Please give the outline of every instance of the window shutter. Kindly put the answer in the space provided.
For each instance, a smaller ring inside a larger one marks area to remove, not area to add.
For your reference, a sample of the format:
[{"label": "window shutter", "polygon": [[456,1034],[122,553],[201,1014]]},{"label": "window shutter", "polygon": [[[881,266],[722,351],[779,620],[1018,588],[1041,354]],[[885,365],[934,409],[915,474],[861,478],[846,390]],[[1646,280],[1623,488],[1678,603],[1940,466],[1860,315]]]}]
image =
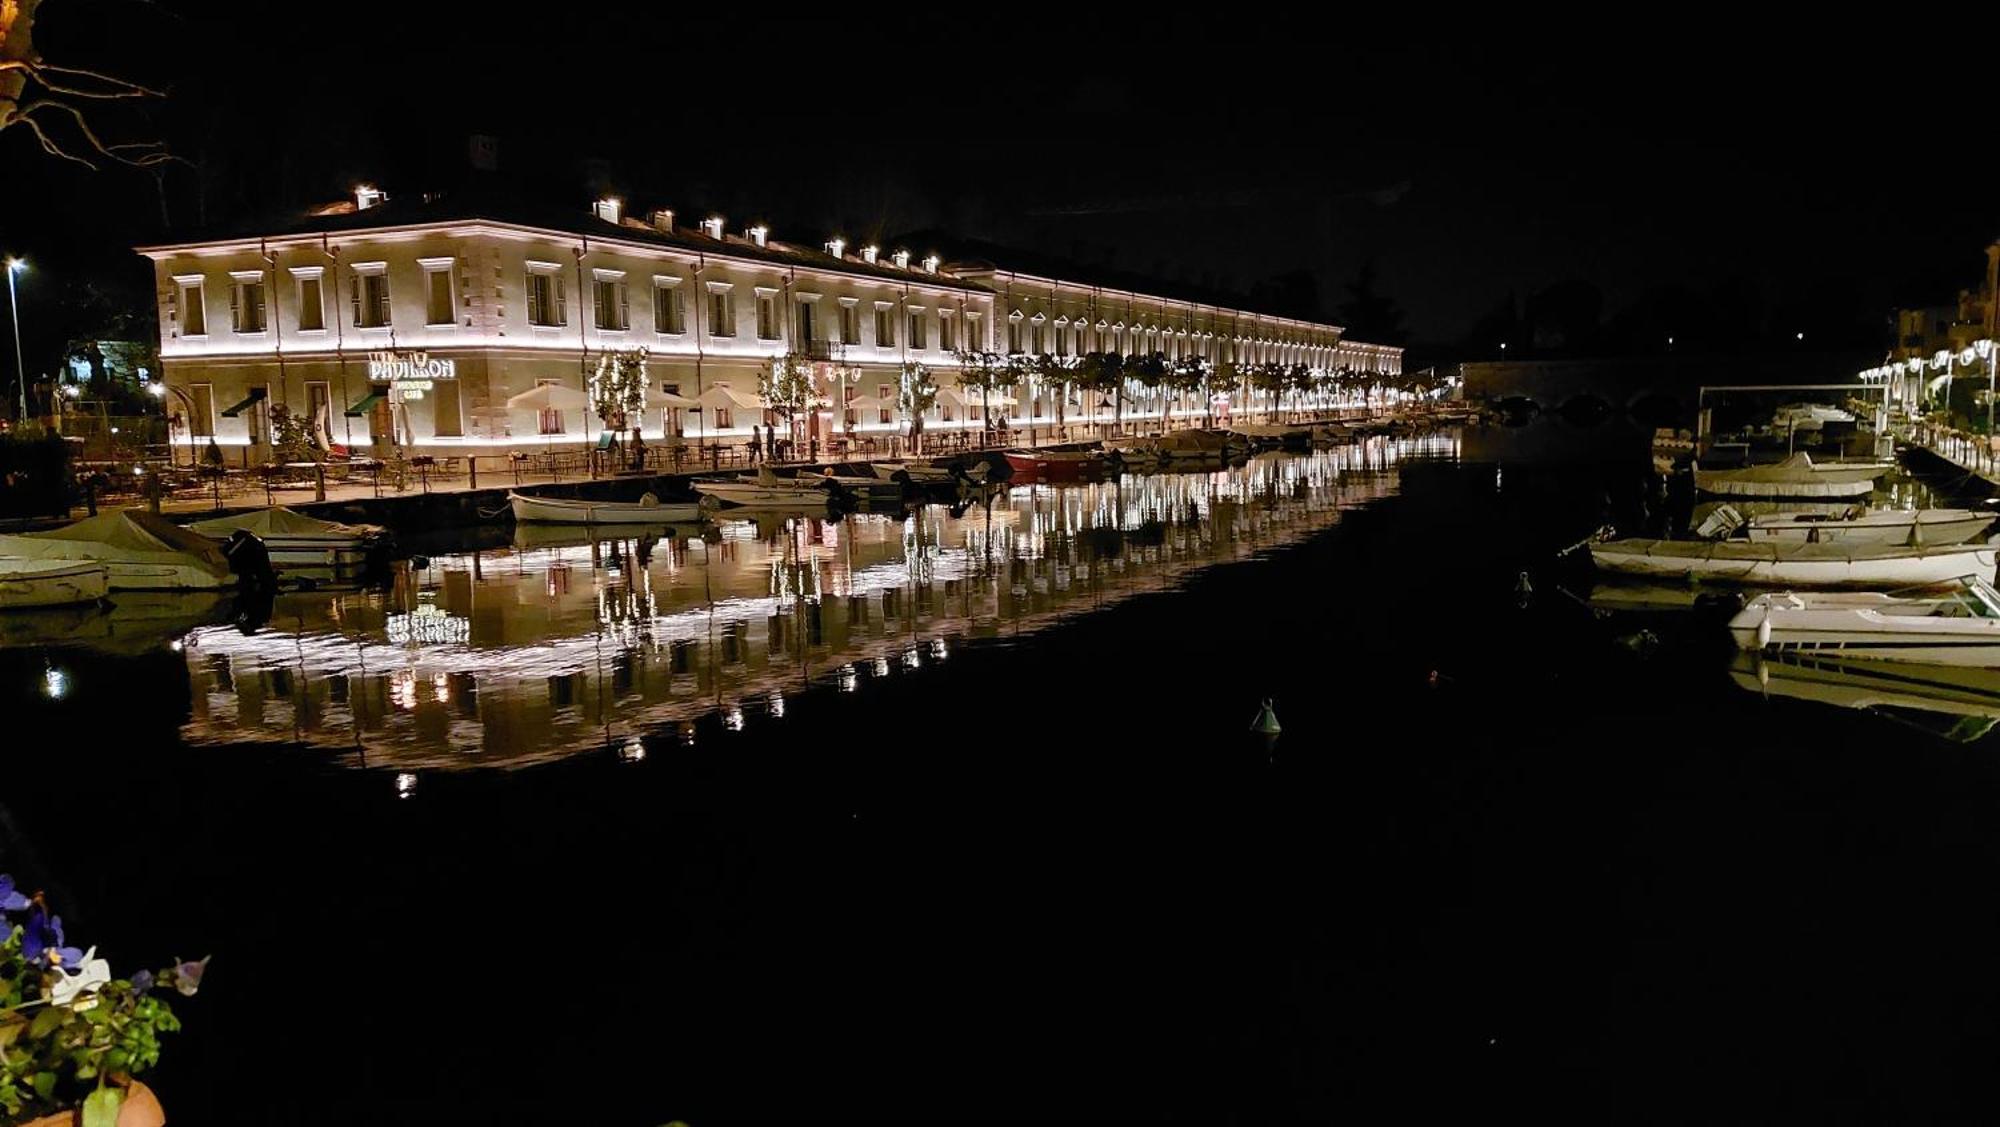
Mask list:
[{"label": "window shutter", "polygon": [[622,281],[615,284],[618,300],[618,328],[623,329],[629,327],[629,302],[627,288]]},{"label": "window shutter", "polygon": [[391,321],[391,316],[388,287],[385,274],[376,276],[377,286],[376,292],[378,305],[377,312],[377,325],[389,325]]},{"label": "window shutter", "polygon": [[361,307],[361,291],[363,279],[361,275],[357,274],[352,277],[351,295],[352,313],[352,322],[355,327],[360,327],[362,323]]},{"label": "window shutter", "polygon": [[230,286],[232,327],[240,332],[245,328],[242,316],[240,299],[243,289],[242,283],[235,283]]},{"label": "window shutter", "polygon": [[565,279],[557,273],[554,277],[555,307],[555,324],[562,325],[567,325],[566,290]]}]

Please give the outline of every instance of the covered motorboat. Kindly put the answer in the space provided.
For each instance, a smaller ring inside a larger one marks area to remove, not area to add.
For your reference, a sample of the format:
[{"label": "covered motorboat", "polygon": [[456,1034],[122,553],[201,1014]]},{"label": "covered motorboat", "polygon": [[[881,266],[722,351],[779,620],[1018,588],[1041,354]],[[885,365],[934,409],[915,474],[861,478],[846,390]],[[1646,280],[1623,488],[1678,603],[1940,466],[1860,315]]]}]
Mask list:
[{"label": "covered motorboat", "polygon": [[189,524],[188,529],[210,539],[225,543],[239,530],[258,537],[266,546],[274,569],[303,568],[353,569],[365,565],[369,555],[388,540],[386,529],[373,525],[359,525],[323,520],[280,506],[206,519]]},{"label": "covered motorboat", "polygon": [[1772,513],[1750,517],[1745,532],[1748,539],[1799,542],[1845,543],[1860,545],[1957,545],[1977,537],[1995,522],[1995,514],[1963,509],[1925,509],[1921,510],[1857,510],[1835,517],[1809,513]]},{"label": "covered motorboat", "polygon": [[700,520],[699,502],[663,502],[651,492],[632,502],[583,500],[530,495],[509,491],[509,503],[515,522],[596,525],[614,524],[647,526]]},{"label": "covered motorboat", "polygon": [[139,508],[102,513],[57,530],[0,536],[0,558],[41,561],[96,561],[106,566],[109,590],[221,590],[235,586],[236,580],[220,547],[207,538]]},{"label": "covered motorboat", "polygon": [[1873,490],[1875,482],[1894,468],[1887,463],[1840,463],[1825,465],[1815,464],[1807,453],[1795,453],[1780,463],[1725,470],[1694,470],[1697,490],[1715,495],[1761,497],[1830,498],[1865,496]]},{"label": "covered motorboat", "polygon": [[1942,585],[1891,592],[1781,592],[1758,595],[1730,621],[1730,634],[1740,649],[1768,653],[1795,653],[1865,659],[1986,667],[2000,664],[2000,594],[1984,579],[1969,574]]},{"label": "covered motorboat", "polygon": [[1633,538],[1592,543],[1589,547],[1594,565],[1608,573],[1652,578],[1768,586],[1833,587],[1894,587],[1947,581],[1963,575],[1994,573],[1997,552],[1989,545],[1894,547],[1767,540],[1683,541]]},{"label": "covered motorboat", "polygon": [[108,568],[101,562],[86,560],[0,559],[0,610],[27,609],[83,605],[100,601],[109,591]]}]

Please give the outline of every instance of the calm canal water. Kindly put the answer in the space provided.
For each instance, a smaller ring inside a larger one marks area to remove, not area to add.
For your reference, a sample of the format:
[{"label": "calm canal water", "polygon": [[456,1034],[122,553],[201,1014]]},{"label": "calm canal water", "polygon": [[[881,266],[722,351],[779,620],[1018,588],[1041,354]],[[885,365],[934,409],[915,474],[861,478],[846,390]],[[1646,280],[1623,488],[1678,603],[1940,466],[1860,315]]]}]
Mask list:
[{"label": "calm canal water", "polygon": [[[177,1123],[762,1123],[778,1121],[1296,1123],[1502,1113],[1657,1122],[1986,1118],[1992,1104],[2000,855],[1999,687],[1857,684],[1855,670],[1743,667],[1714,622],[1611,591],[1551,557],[1606,521],[1634,529],[1648,521],[1643,435],[1549,422],[1256,458],[1238,470],[1001,493],[991,505],[898,518],[781,516],[596,541],[557,534],[442,546],[391,591],[286,595],[258,629],[199,625],[214,608],[127,605],[116,615],[0,624],[0,682],[15,723],[0,790],[0,856],[120,968],[176,955],[217,956],[156,1081]],[[1266,696],[1286,729],[1270,754],[1244,730]]]}]

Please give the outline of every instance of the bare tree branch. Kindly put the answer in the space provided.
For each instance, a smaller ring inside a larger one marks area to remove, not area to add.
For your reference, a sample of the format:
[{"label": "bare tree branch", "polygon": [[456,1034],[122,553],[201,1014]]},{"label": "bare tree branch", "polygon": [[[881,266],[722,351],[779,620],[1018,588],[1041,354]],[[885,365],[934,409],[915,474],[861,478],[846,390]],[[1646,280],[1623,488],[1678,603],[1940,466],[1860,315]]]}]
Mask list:
[{"label": "bare tree branch", "polygon": [[41,110],[52,110],[67,114],[94,151],[113,160],[136,167],[147,168],[173,161],[174,157],[157,143],[134,143],[107,145],[98,137],[79,108],[51,98],[43,98],[30,103],[17,111],[13,119],[29,123],[47,151],[95,169],[96,165],[90,160],[67,151],[54,142],[33,115]]}]

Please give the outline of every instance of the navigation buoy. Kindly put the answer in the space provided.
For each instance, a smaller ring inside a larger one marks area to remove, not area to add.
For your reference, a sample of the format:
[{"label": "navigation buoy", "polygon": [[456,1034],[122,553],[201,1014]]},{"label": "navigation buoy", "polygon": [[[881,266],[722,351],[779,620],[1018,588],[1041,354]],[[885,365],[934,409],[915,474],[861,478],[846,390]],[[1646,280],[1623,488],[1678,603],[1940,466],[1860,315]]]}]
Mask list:
[{"label": "navigation buoy", "polygon": [[1268,736],[1277,736],[1282,730],[1274,711],[1272,701],[1268,697],[1262,701],[1261,709],[1250,728],[1253,733]]},{"label": "navigation buoy", "polygon": [[1768,611],[1760,620],[1756,632],[1757,647],[1761,651],[1769,647],[1772,634],[1772,626]]},{"label": "navigation buoy", "polygon": [[1516,606],[1523,608],[1527,607],[1532,600],[1534,595],[1533,587],[1529,575],[1526,571],[1521,571],[1518,576],[1514,591]]}]

